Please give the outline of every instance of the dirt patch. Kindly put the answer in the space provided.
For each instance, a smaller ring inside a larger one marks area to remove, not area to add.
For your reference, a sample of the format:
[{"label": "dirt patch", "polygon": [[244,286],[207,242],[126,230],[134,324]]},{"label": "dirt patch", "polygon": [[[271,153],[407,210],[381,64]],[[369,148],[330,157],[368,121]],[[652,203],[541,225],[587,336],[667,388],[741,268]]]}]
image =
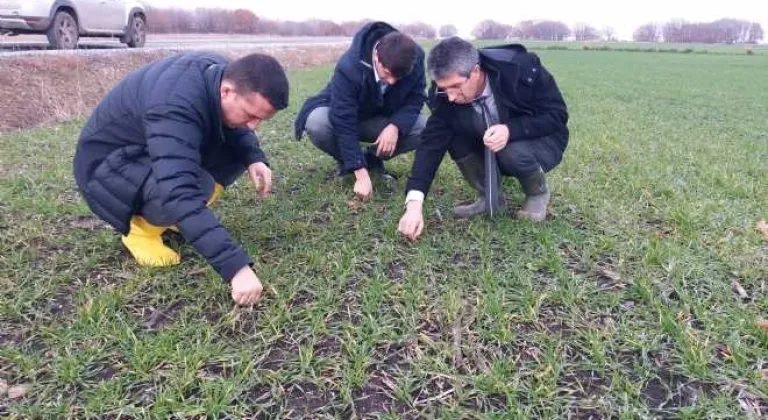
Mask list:
[{"label": "dirt patch", "polygon": [[447,405],[454,400],[455,389],[449,378],[442,375],[431,375],[412,391],[413,405],[416,408],[435,407],[433,406]]},{"label": "dirt patch", "polygon": [[200,379],[209,380],[217,380],[230,377],[233,373],[233,367],[230,363],[223,361],[211,361],[204,364],[198,371],[197,377]]},{"label": "dirt patch", "polygon": [[[78,54],[10,57],[1,59],[3,70],[0,74],[0,97],[5,98],[0,107],[0,132],[18,129],[25,129],[68,121],[75,118],[87,116],[103,96],[130,71],[159,58],[178,53],[174,50],[117,51],[112,54]],[[293,47],[259,47],[252,50],[233,50],[220,52],[233,59],[255,52],[267,53],[277,58],[287,70],[295,70],[334,62],[343,52],[346,46],[321,47],[297,46]]]},{"label": "dirt patch", "polygon": [[416,348],[417,344],[415,340],[411,340],[404,343],[399,343],[391,342],[382,344],[376,347],[373,358],[377,361],[371,366],[374,366],[379,370],[393,374],[399,371],[407,371],[411,368],[413,361],[417,356],[417,352]]},{"label": "dirt patch", "polygon": [[26,330],[22,329],[17,325],[11,327],[7,327],[2,324],[0,326],[2,326],[2,332],[0,332],[0,347],[4,348],[13,347],[19,347],[25,343],[26,339]]},{"label": "dirt patch", "polygon": [[571,407],[569,411],[568,417],[569,419],[588,420],[600,420],[610,418],[596,409],[592,408],[587,408],[577,405]]},{"label": "dirt patch", "polygon": [[536,323],[539,327],[538,329],[550,335],[566,339],[574,335],[574,327],[566,315],[568,311],[559,306],[548,303],[544,303],[539,311],[539,318]]},{"label": "dirt patch", "polygon": [[595,267],[594,277],[596,280],[600,290],[621,290],[626,288],[632,283],[622,277],[618,271],[618,263],[617,259],[611,256],[601,255]]},{"label": "dirt patch", "polygon": [[655,377],[647,381],[641,392],[642,398],[651,409],[663,412],[672,411],[677,411],[678,408],[692,405],[701,398],[706,396],[710,397],[718,394],[718,388],[715,384],[705,383],[671,372],[667,370],[663,370]]},{"label": "dirt patch", "polygon": [[121,373],[120,360],[113,360],[115,361],[96,362],[87,366],[87,371],[86,376],[97,381],[102,382],[110,381]]},{"label": "dirt patch", "polygon": [[434,341],[438,341],[442,340],[442,336],[443,332],[440,325],[439,321],[428,317],[430,312],[426,310],[423,312],[425,316],[420,317],[420,322],[416,329],[418,333],[422,334],[429,338],[430,340]]},{"label": "dirt patch", "polygon": [[388,413],[394,411],[401,415],[407,410],[407,406],[402,403],[398,403],[392,393],[396,388],[394,379],[384,372],[376,372],[362,388],[353,392],[354,408],[357,415],[366,418],[376,414]]},{"label": "dirt patch", "polygon": [[407,263],[401,259],[397,259],[388,263],[385,268],[385,274],[387,278],[395,282],[399,282],[405,279],[406,275]]},{"label": "dirt patch", "polygon": [[335,396],[332,392],[322,389],[313,383],[304,382],[300,383],[295,383],[288,386],[285,395],[285,407],[294,414],[310,417],[316,415],[318,410],[328,407],[335,398]]},{"label": "dirt patch", "polygon": [[340,356],[343,344],[342,340],[336,336],[326,336],[317,342],[314,348],[314,354],[321,357],[327,357]]},{"label": "dirt patch", "polygon": [[70,228],[77,229],[93,230],[102,229],[112,229],[109,225],[103,221],[97,218],[92,216],[81,215],[66,218],[65,222]]},{"label": "dirt patch", "polygon": [[299,347],[297,343],[292,343],[285,339],[281,339],[271,347],[269,349],[266,354],[257,364],[258,369],[261,369],[271,371],[279,371],[283,365],[295,362],[298,358],[297,352]]},{"label": "dirt patch", "polygon": [[565,267],[567,271],[575,275],[582,275],[586,273],[585,265],[582,257],[573,246],[572,244],[568,243],[562,243],[560,247],[561,252],[565,260]]},{"label": "dirt patch", "polygon": [[478,251],[474,248],[470,248],[467,252],[463,253],[457,252],[452,256],[450,262],[453,267],[458,269],[463,268],[477,268],[480,264],[480,257]]},{"label": "dirt patch", "polygon": [[310,291],[306,290],[299,290],[289,299],[288,306],[292,308],[295,307],[301,307],[306,306],[310,304],[315,301],[315,296]]},{"label": "dirt patch", "polygon": [[651,233],[654,237],[659,238],[664,238],[674,234],[675,230],[667,225],[663,220],[657,219],[651,219],[647,220],[641,220],[639,224],[641,228],[643,228]]},{"label": "dirt patch", "polygon": [[161,330],[173,321],[186,305],[186,301],[178,300],[167,305],[159,306],[135,306],[133,309],[141,324],[148,331],[156,331]]},{"label": "dirt patch", "polygon": [[77,289],[74,287],[65,287],[61,290],[59,290],[53,298],[47,300],[45,305],[48,313],[54,318],[60,318],[67,317],[75,312],[76,308],[74,304],[74,297]]},{"label": "dirt patch", "polygon": [[598,372],[587,370],[579,370],[565,375],[561,378],[559,385],[559,391],[565,396],[581,401],[593,398],[599,398],[599,396],[607,393],[611,385],[611,378],[604,376]]},{"label": "dirt patch", "polygon": [[148,406],[154,403],[155,398],[158,391],[158,388],[156,384],[148,382],[139,382],[129,386],[127,390],[130,401],[131,401],[138,406]]},{"label": "dirt patch", "polygon": [[485,396],[479,396],[472,399],[464,405],[474,411],[484,413],[493,412],[497,413],[505,411],[507,407],[507,400],[505,396],[501,394],[494,394],[496,393]]}]

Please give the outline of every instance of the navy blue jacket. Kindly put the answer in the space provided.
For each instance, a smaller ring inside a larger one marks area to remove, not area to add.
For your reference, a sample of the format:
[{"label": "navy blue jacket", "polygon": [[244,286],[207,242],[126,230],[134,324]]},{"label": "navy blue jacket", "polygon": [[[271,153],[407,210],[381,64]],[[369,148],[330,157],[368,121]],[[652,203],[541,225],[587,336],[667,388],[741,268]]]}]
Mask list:
[{"label": "navy blue jacket", "polygon": [[[543,65],[536,54],[528,52],[521,44],[511,44],[479,49],[481,67],[489,77],[491,87],[499,113],[500,122],[507,125],[510,134],[509,141],[533,140],[547,136],[555,136],[564,151],[569,139],[567,106],[556,83],[555,79]],[[406,190],[418,190],[427,194],[436,173],[446,152],[450,149],[453,142],[483,142],[478,136],[475,121],[477,114],[471,104],[458,104],[449,102],[445,96],[436,95],[436,85],[433,81],[429,93],[429,105],[431,113],[422,135],[422,142],[416,151]]]},{"label": "navy blue jacket", "polygon": [[229,129],[223,125],[220,100],[220,84],[228,59],[214,54],[195,52],[160,59],[134,71],[112,89],[97,106],[81,133],[74,158],[74,176],[84,199],[93,212],[123,234],[128,234],[130,220],[141,208],[141,190],[147,178],[153,175],[165,197],[164,206],[185,239],[193,245],[225,280],[229,281],[239,269],[251,263],[250,258],[221,225],[212,211],[206,207],[207,197],[198,178],[207,154],[222,147],[229,147],[240,161],[235,163],[245,165],[266,161],[254,133],[247,129]]},{"label": "navy blue jacket", "polygon": [[371,22],[360,29],[354,37],[351,46],[342,56],[336,65],[332,78],[323,91],[306,100],[295,121],[295,136],[297,140],[302,136],[308,116],[316,108],[325,106],[330,108],[329,117],[334,129],[343,159],[342,170],[347,173],[366,166],[365,160],[359,144],[360,138],[357,131],[358,122],[382,115],[388,118],[389,122],[397,126],[401,135],[408,135],[420,113],[426,99],[426,87],[424,57],[424,49],[418,48],[414,70],[391,87],[382,95],[376,83],[372,61],[373,48],[377,41],[387,34],[397,30],[385,22]]}]

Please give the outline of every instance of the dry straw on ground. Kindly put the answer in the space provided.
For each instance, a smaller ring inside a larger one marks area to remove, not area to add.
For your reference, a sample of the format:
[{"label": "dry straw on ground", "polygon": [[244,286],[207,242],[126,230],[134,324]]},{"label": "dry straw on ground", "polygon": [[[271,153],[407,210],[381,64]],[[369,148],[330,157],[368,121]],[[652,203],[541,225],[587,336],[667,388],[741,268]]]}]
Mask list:
[{"label": "dry straw on ground", "polygon": [[[171,50],[151,50],[147,51],[118,51],[108,54],[82,54],[20,56],[0,59],[0,132],[35,127],[68,121],[74,118],[88,116],[93,108],[109,89],[129,72],[153,60],[179,52]],[[235,50],[221,53],[232,58],[236,58],[254,52],[268,53],[276,57],[288,71],[334,62],[344,50],[345,46],[319,47],[310,47],[260,48]]]}]

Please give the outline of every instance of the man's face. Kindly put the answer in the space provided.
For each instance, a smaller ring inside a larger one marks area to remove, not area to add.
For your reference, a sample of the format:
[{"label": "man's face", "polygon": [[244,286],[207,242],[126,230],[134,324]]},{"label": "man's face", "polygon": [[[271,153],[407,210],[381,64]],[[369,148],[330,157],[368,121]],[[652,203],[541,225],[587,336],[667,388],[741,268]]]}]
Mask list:
[{"label": "man's face", "polygon": [[450,75],[435,81],[437,85],[437,94],[446,97],[449,102],[460,104],[467,104],[478,98],[484,88],[484,74],[477,64],[470,73],[469,78],[456,72]]},{"label": "man's face", "polygon": [[251,130],[255,130],[260,126],[263,121],[268,120],[276,114],[276,111],[269,101],[259,93],[252,93],[241,95],[234,88],[234,86],[230,81],[223,81],[220,89],[222,114],[225,125],[231,128],[237,128],[246,127]]},{"label": "man's face", "polygon": [[393,85],[397,83],[398,79],[394,77],[390,71],[385,67],[381,63],[378,58],[378,54],[376,51],[373,55],[373,63],[376,69],[376,71],[380,78],[382,80],[389,85]]}]

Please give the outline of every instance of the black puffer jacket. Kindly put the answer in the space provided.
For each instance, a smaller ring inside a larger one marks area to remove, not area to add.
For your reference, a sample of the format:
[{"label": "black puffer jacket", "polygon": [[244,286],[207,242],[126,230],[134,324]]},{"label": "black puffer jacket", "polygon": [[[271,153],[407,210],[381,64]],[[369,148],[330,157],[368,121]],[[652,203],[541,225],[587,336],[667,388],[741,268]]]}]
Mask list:
[{"label": "black puffer jacket", "polygon": [[206,207],[207,196],[201,187],[199,175],[204,168],[205,155],[225,146],[232,150],[242,166],[266,160],[254,133],[247,129],[228,129],[222,122],[220,99],[220,84],[228,59],[214,54],[195,52],[160,59],[131,73],[105,96],[96,108],[81,133],[74,160],[74,175],[82,195],[93,212],[123,234],[128,234],[131,217],[139,211],[142,186],[150,175],[156,179],[165,199],[164,207],[170,214],[180,232],[207,260],[224,279],[229,281],[239,269],[251,263],[250,258],[221,225],[213,212]]}]

